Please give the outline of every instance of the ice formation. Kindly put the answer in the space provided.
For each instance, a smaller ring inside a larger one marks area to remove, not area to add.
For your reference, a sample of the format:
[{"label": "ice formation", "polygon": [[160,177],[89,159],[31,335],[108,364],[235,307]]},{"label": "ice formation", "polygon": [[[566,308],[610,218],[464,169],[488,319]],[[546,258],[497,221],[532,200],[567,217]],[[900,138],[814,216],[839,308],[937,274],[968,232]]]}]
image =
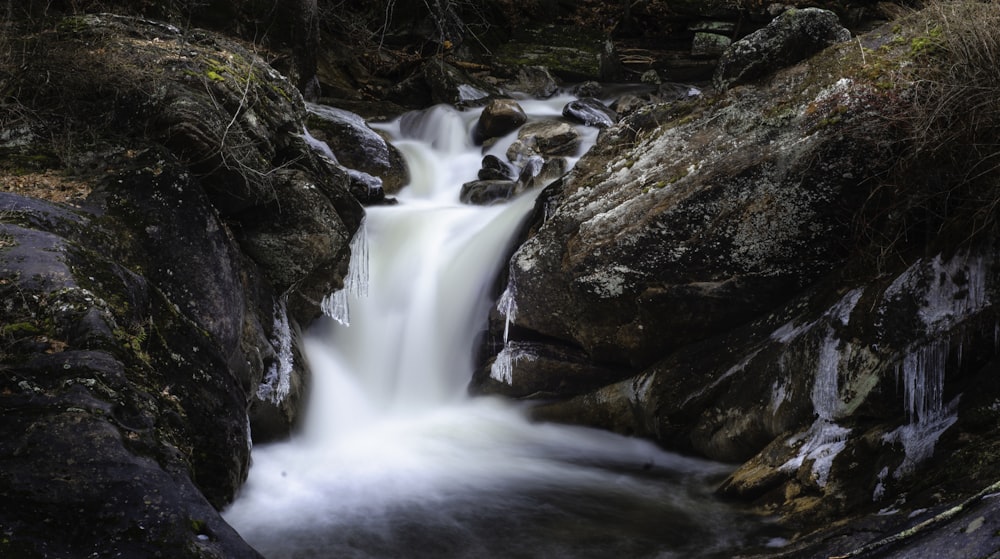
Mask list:
[{"label": "ice formation", "polygon": [[[925,338],[908,347],[897,367],[897,377],[901,379],[907,423],[884,436],[884,442],[901,444],[905,455],[902,463],[892,475],[897,478],[913,472],[916,466],[932,456],[937,440],[958,419],[955,410],[958,398],[946,403],[944,399],[945,376],[952,338],[949,332],[964,320],[985,308],[989,303],[986,288],[987,269],[989,264],[984,257],[959,254],[946,261],[939,255],[929,260],[920,260],[898,277],[885,291],[883,313],[888,313],[892,303],[904,294],[920,294],[918,315],[925,328]],[[961,345],[956,359],[961,360]]]},{"label": "ice formation", "polygon": [[893,474],[897,478],[912,472],[915,467],[932,456],[937,440],[957,419],[955,412],[957,398],[946,404],[944,400],[944,385],[946,365],[949,353],[949,339],[945,338],[931,341],[925,345],[909,349],[900,364],[905,405],[908,423],[885,435],[884,440],[889,443],[898,443],[904,448],[905,459]]},{"label": "ice formation", "polygon": [[345,279],[343,288],[328,295],[321,301],[321,310],[329,317],[346,326],[350,324],[349,296],[362,297],[367,296],[369,279],[369,260],[367,230],[363,220],[350,244],[351,256],[348,273]]},{"label": "ice formation", "polygon": [[281,299],[276,304],[274,312],[274,323],[273,327],[276,337],[277,360],[270,367],[263,382],[258,386],[257,395],[258,399],[276,404],[280,404],[288,394],[290,389],[290,381],[294,363],[294,358],[292,348],[292,335],[287,315],[285,299]]},{"label": "ice formation", "polygon": [[812,460],[812,472],[818,486],[825,487],[835,458],[845,447],[850,430],[835,423],[841,412],[842,405],[839,392],[839,373],[841,352],[839,346],[839,340],[834,328],[837,323],[843,326],[848,324],[851,314],[864,292],[859,288],[849,292],[823,316],[831,322],[827,327],[827,334],[819,351],[816,374],[811,395],[813,406],[817,417],[812,426],[804,433],[789,440],[789,445],[801,444],[798,454],[783,465],[781,469],[787,471],[796,471],[808,460]]},{"label": "ice formation", "polygon": [[490,378],[509,385],[513,385],[513,370],[514,366],[517,362],[535,360],[535,355],[530,352],[529,348],[518,342],[509,342],[497,356],[491,367]]},{"label": "ice formation", "polygon": [[516,299],[516,291],[513,282],[509,282],[507,287],[500,297],[497,304],[497,310],[505,317],[504,334],[504,344],[508,344],[509,334],[509,325],[516,320],[517,310]]}]

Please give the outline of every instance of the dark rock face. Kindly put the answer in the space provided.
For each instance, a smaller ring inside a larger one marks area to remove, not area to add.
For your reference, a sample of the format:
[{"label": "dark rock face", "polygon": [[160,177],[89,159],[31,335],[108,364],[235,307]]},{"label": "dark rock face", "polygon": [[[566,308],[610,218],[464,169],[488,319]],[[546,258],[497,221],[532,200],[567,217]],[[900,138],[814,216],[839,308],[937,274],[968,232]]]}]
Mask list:
[{"label": "dark rock face", "polygon": [[[784,300],[790,290],[810,283],[829,270],[843,253],[835,239],[845,236],[841,217],[847,201],[859,199],[855,181],[843,177],[867,175],[877,146],[817,133],[801,141],[794,125],[762,135],[744,126],[749,106],[738,103],[717,111],[716,119],[730,119],[728,125],[694,130],[682,126],[657,130],[623,152],[621,148],[646,112],[627,121],[587,155],[566,181],[559,208],[518,251],[513,260],[511,283],[531,287],[518,290],[519,326],[580,345],[597,358],[640,366],[666,351],[700,339],[743,321]],[[834,175],[811,164],[817,156],[844,172]],[[732,132],[742,127],[749,134],[742,140]],[[761,159],[773,158],[774,162],[761,166]],[[746,142],[734,149],[732,141]]]},{"label": "dark rock face", "polygon": [[493,155],[488,155],[483,158],[482,166],[477,176],[482,180],[508,180],[514,178],[514,170],[510,165]]},{"label": "dark rock face", "polygon": [[[0,445],[5,471],[2,492],[9,497],[3,512],[7,552],[26,557],[116,552],[151,556],[173,548],[180,557],[257,556],[214,511],[230,499],[245,477],[250,456],[246,410],[257,370],[241,358],[242,324],[258,301],[248,300],[245,281],[226,273],[234,270],[235,244],[223,234],[216,217],[191,211],[198,206],[171,204],[179,223],[203,222],[217,227],[215,261],[198,276],[190,259],[163,255],[162,266],[151,281],[106,257],[124,256],[123,247],[114,240],[121,231],[103,229],[93,217],[77,216],[43,202],[4,194],[1,202],[6,221],[0,227],[4,244],[0,274],[5,305],[3,316],[5,342],[0,413],[4,416]],[[231,323],[199,312],[185,315],[180,307],[191,304],[225,314]],[[157,244],[158,227],[150,224],[151,237],[136,242]],[[162,188],[179,178],[161,172],[158,185]],[[265,339],[263,356],[267,357],[266,332],[248,332]],[[230,281],[225,292],[213,289]],[[218,273],[219,283],[206,280]],[[188,243],[200,237],[192,231]]]},{"label": "dark rock face", "polygon": [[[4,465],[3,553],[19,557],[121,556],[257,557],[218,515],[245,479],[249,463],[251,421],[257,437],[286,435],[296,415],[305,381],[293,340],[295,329],[318,315],[322,298],[341,285],[349,256],[348,243],[364,212],[348,189],[348,175],[315,153],[303,137],[305,106],[294,87],[253,54],[219,36],[136,19],[105,15],[66,18],[18,84],[43,116],[58,106],[67,119],[35,119],[16,151],[45,151],[45,138],[74,133],[63,125],[86,130],[101,168],[86,184],[90,192],[81,209],[0,193],[0,314],[0,460]],[[40,73],[50,76],[44,83],[26,77]]]},{"label": "dark rock face", "polygon": [[833,44],[849,40],[851,36],[849,31],[841,26],[835,13],[815,8],[789,9],[761,29],[734,43],[727,48],[719,60],[712,82],[719,90],[754,80],[776,69],[801,61]]},{"label": "dark rock face", "polygon": [[[780,70],[768,80],[709,98],[680,96],[668,102],[636,107],[618,125],[607,128],[572,172],[545,190],[513,258],[499,313],[492,317],[490,339],[511,338],[493,360],[485,359],[471,389],[552,400],[534,410],[539,418],[601,427],[657,440],[665,446],[743,464],[720,488],[720,495],[750,501],[808,531],[847,514],[875,513],[901,496],[926,504],[947,502],[938,485],[965,461],[976,478],[951,485],[971,494],[994,481],[995,432],[982,427],[997,415],[986,403],[998,400],[995,292],[1000,288],[996,244],[987,233],[959,246],[947,239],[915,245],[895,265],[873,270],[870,246],[858,238],[856,226],[866,215],[866,200],[891,171],[906,134],[893,116],[905,110],[905,93],[878,87],[864,71],[873,60],[852,59],[852,45],[836,45],[805,63]],[[907,64],[906,48],[882,50],[884,65]],[[909,522],[905,508],[884,523],[899,531]],[[567,381],[572,377],[611,383],[592,389]],[[608,370],[574,376],[589,366]]]}]

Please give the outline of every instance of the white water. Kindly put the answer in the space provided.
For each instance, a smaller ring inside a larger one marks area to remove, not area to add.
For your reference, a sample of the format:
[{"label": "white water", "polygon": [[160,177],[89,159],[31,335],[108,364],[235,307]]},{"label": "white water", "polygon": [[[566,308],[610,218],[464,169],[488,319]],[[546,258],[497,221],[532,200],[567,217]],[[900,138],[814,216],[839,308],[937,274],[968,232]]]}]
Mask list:
[{"label": "white water", "polygon": [[[735,513],[710,497],[713,485],[729,468],[668,453],[646,442],[588,429],[528,422],[520,408],[508,402],[464,395],[473,368],[472,353],[493,301],[487,296],[514,231],[533,203],[532,194],[502,206],[473,207],[457,204],[460,185],[474,178],[483,154],[469,144],[469,132],[477,114],[438,107],[385,127],[407,158],[413,178],[398,206],[369,208],[366,223],[369,255],[368,295],[345,289],[351,310],[349,327],[324,318],[307,332],[304,349],[313,370],[305,426],[287,443],[255,446],[249,480],[224,518],[268,558],[299,557],[417,558],[426,557],[709,557],[742,544],[746,525]],[[557,114],[565,98],[547,102],[522,102],[528,114]],[[501,155],[513,136],[492,148]]]}]

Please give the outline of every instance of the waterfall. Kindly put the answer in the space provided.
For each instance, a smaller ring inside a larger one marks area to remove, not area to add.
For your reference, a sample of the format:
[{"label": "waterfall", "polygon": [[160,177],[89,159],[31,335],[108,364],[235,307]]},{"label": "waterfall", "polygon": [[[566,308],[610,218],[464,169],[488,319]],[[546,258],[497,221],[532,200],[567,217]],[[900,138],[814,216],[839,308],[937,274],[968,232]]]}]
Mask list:
[{"label": "waterfall", "polygon": [[[473,353],[493,305],[490,292],[514,233],[531,208],[536,194],[530,192],[505,204],[477,208],[457,203],[461,183],[474,179],[484,152],[470,143],[470,132],[479,113],[438,106],[380,126],[407,159],[413,182],[401,192],[399,205],[369,208],[365,224],[367,257],[352,260],[352,269],[367,263],[367,296],[349,282],[339,296],[351,315],[334,313],[308,328],[303,345],[313,375],[302,429],[287,442],[254,446],[249,479],[224,517],[266,558],[511,557],[708,556],[746,544],[749,520],[711,496],[714,484],[731,470],[728,466],[669,453],[648,442],[591,429],[529,422],[520,406],[494,398],[470,398],[465,391],[473,370]],[[521,102],[530,118],[557,116],[566,98]],[[513,134],[488,149],[500,156],[515,138]],[[584,129],[591,144],[597,130]],[[514,309],[505,305],[508,318],[513,319]]]}]

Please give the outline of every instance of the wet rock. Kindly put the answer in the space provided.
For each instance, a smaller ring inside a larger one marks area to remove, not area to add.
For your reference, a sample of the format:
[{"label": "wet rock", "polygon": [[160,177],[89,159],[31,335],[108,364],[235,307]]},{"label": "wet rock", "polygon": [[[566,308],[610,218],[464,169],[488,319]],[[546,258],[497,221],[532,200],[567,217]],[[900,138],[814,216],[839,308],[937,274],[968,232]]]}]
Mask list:
[{"label": "wet rock", "polygon": [[423,67],[423,76],[430,89],[432,102],[456,105],[483,100],[491,95],[499,93],[491,86],[473,78],[460,69],[436,58],[427,62]]},{"label": "wet rock", "polygon": [[[326,143],[337,162],[349,169],[380,179],[379,187],[386,194],[396,194],[404,186],[409,183],[409,171],[399,151],[374,130],[357,114],[334,107],[312,104],[308,104],[309,116],[307,123],[310,134]],[[374,181],[360,178],[366,190],[375,190],[370,186]]]},{"label": "wet rock", "polygon": [[[87,178],[86,211],[0,193],[0,321],[5,342],[0,374],[1,456],[4,463],[4,551],[19,556],[258,556],[222,520],[217,511],[230,502],[249,468],[250,421],[271,417],[254,438],[287,436],[299,409],[304,370],[293,346],[296,329],[320,314],[320,299],[341,284],[349,253],[348,243],[364,211],[348,190],[349,176],[318,155],[304,140],[305,106],[293,86],[254,54],[219,35],[106,14],[64,19],[15,86],[30,94],[38,114],[59,114],[58,119],[38,119],[37,128],[73,143],[82,129],[104,165]],[[272,399],[260,389],[275,370],[289,386],[281,399]],[[49,87],[65,92],[54,102]],[[27,77],[47,74],[45,83]]]},{"label": "wet rock", "polygon": [[565,158],[559,157],[554,157],[546,160],[538,174],[534,178],[535,185],[546,186],[565,175],[569,168],[568,162]]},{"label": "wet rock", "polygon": [[481,168],[478,174],[478,178],[482,180],[510,180],[515,178],[515,174],[514,170],[511,166],[494,155],[486,155],[483,159]]},{"label": "wet rock", "polygon": [[[813,530],[854,514],[902,533],[909,511],[961,499],[949,493],[955,469],[966,463],[975,481],[961,482],[963,495],[973,494],[995,481],[995,404],[998,400],[995,293],[1000,289],[997,246],[991,233],[957,247],[947,234],[927,243],[913,239],[894,264],[872,265],[872,245],[856,239],[845,225],[865,219],[865,202],[890,172],[903,141],[890,116],[907,110],[898,90],[890,94],[854,72],[873,63],[850,44],[836,45],[803,64],[777,71],[769,80],[708,99],[665,89],[666,102],[637,108],[617,126],[609,127],[571,173],[543,191],[510,264],[505,304],[517,309],[516,320],[491,322],[492,340],[510,330],[508,347],[540,342],[579,348],[585,362],[632,371],[627,378],[581,393],[549,393],[546,403],[532,408],[536,418],[601,427],[656,440],[667,447],[743,464],[722,484],[721,494],[750,502],[800,529]],[[516,394],[531,394],[538,382],[528,352],[480,371],[476,382]],[[899,49],[881,64],[908,63],[908,41],[898,41]],[[845,529],[837,532],[851,551],[865,542]],[[829,550],[829,532],[810,541]],[[874,514],[881,509],[896,517],[888,522]]]},{"label": "wet rock", "polygon": [[591,97],[573,100],[565,106],[562,112],[563,116],[572,121],[599,128],[606,128],[615,124],[618,120],[618,115],[599,100]]},{"label": "wet rock", "polygon": [[527,117],[518,103],[512,99],[494,99],[484,108],[472,132],[474,141],[479,144],[490,138],[500,137],[514,131],[526,122]]},{"label": "wet rock", "polygon": [[545,66],[525,66],[518,68],[515,79],[509,80],[504,84],[506,89],[513,92],[523,93],[538,98],[548,98],[555,94],[559,87],[558,81]]},{"label": "wet rock", "polygon": [[508,159],[516,163],[524,159],[522,150],[526,147],[529,151],[546,156],[574,155],[581,145],[580,133],[568,123],[556,121],[539,121],[526,124],[519,129],[518,140],[519,146],[512,146],[508,151]]},{"label": "wet rock", "polygon": [[[514,342],[507,345],[498,356],[477,373],[476,390],[483,394],[497,394],[518,398],[534,398],[543,399],[552,397],[579,394],[620,379],[624,373],[591,363],[585,354],[571,348],[532,342]],[[511,376],[515,371],[518,376],[515,382]]]},{"label": "wet rock", "polygon": [[517,184],[511,180],[478,180],[463,184],[460,194],[460,201],[464,203],[478,205],[487,205],[503,201],[508,199],[514,194]]},{"label": "wet rock", "polygon": [[734,43],[723,53],[713,77],[713,84],[720,90],[757,79],[776,69],[798,62],[833,44],[851,39],[850,32],[842,26],[835,13],[817,8],[788,9],[763,28]]},{"label": "wet rock", "polygon": [[[134,258],[132,241],[118,237],[122,230],[97,226],[93,216],[68,214],[65,209],[3,193],[0,197],[0,211],[5,217],[21,216],[36,229],[0,223],[0,294],[7,303],[0,311],[5,345],[0,413],[4,418],[0,444],[6,472],[0,488],[8,497],[2,516],[6,531],[5,551],[19,555],[101,553],[152,555],[171,549],[188,558],[212,552],[251,557],[257,556],[221,519],[215,509],[228,501],[246,475],[249,457],[245,410],[256,371],[232,359],[241,346],[244,284],[231,276],[231,253],[210,251],[210,272],[197,260],[177,264],[169,250],[158,256],[164,268],[149,271],[154,284],[106,256]],[[199,311],[182,320],[181,307],[188,308],[188,297],[226,317],[211,317]],[[177,225],[215,218],[185,206]],[[74,518],[56,535],[49,524],[59,518]],[[213,292],[214,282],[189,283],[217,276],[227,292]],[[234,245],[217,229],[219,248]],[[190,235],[177,241],[181,247],[193,240]],[[177,269],[177,277],[157,273]],[[200,519],[193,529],[190,518]]]}]

